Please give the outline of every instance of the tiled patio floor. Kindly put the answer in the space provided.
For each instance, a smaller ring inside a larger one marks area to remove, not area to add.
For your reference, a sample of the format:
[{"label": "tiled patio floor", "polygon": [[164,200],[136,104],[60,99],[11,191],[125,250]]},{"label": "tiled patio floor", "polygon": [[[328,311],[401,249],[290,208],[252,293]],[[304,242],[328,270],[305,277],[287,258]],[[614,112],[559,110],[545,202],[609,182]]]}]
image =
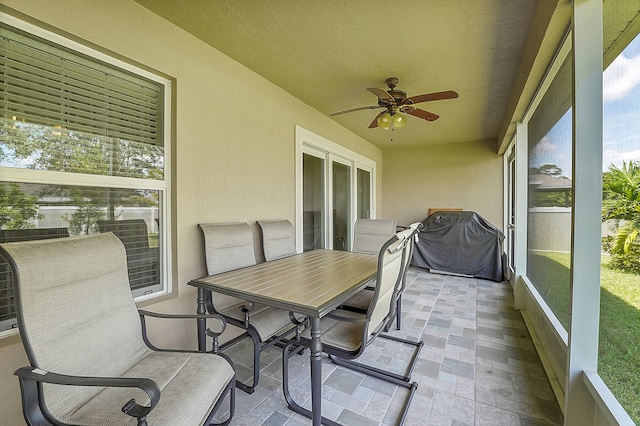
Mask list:
[{"label": "tiled patio floor", "polygon": [[[416,340],[421,338],[425,344],[412,376],[418,387],[406,419],[405,425],[495,425],[522,426],[562,424],[562,415],[520,313],[512,308],[512,293],[509,285],[480,279],[431,274],[423,269],[413,267],[407,272],[408,286],[403,297],[402,331],[393,330],[389,333]],[[396,424],[399,410],[408,391],[403,388],[336,366],[325,358],[323,362],[323,415],[347,426]],[[232,425],[310,425],[310,420],[289,410],[282,394],[281,349],[273,348],[262,354],[262,372],[258,388],[251,396],[237,390],[237,406]],[[411,349],[393,341],[377,338],[363,356],[367,361],[389,366],[391,370],[400,372]],[[293,356],[290,364],[292,392],[299,402],[309,406],[309,351],[300,356]],[[246,340],[228,351],[236,363],[239,379],[249,378],[251,344]]]}]

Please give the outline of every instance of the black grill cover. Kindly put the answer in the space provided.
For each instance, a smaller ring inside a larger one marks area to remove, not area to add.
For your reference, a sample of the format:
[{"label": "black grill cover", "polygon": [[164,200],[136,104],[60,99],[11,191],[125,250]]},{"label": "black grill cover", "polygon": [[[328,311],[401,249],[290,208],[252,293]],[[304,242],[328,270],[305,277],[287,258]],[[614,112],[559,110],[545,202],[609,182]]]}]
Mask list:
[{"label": "black grill cover", "polygon": [[467,275],[497,281],[502,281],[504,276],[503,269],[503,246],[504,234],[490,223],[473,211],[439,211],[430,215],[422,221],[423,227],[418,235],[420,240],[416,243],[412,261],[413,265],[433,270]]}]

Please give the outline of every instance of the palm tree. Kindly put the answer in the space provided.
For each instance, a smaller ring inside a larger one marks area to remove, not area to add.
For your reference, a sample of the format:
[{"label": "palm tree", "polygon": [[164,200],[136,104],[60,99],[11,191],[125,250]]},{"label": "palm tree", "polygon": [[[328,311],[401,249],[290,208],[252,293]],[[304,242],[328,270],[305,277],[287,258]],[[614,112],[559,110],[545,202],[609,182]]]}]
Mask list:
[{"label": "palm tree", "polygon": [[610,220],[615,220],[618,226],[614,245],[611,252],[617,254],[628,254],[631,244],[635,242],[640,232],[640,162],[632,160],[627,163],[623,162],[621,169],[611,164],[608,172],[603,173],[603,208],[602,215],[603,221]]}]

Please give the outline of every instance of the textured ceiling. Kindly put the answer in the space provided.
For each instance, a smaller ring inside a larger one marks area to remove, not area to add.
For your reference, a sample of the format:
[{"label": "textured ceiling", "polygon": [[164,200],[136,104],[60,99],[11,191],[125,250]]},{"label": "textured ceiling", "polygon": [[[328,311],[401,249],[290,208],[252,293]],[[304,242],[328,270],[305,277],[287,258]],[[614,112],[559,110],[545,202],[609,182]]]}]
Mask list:
[{"label": "textured ceiling", "polygon": [[399,87],[410,96],[453,89],[459,93],[458,99],[420,103],[418,107],[440,115],[433,123],[409,116],[406,127],[395,130],[394,143],[390,143],[390,131],[367,128],[380,110],[367,110],[331,117],[337,122],[382,148],[415,146],[485,140],[497,140],[536,1],[532,0],[407,0],[400,2],[376,0],[248,0],[135,0],[140,4],[184,29],[267,79],[327,116],[333,112],[376,104],[377,98],[365,89],[369,87],[386,88],[385,79],[392,76],[400,78]]}]

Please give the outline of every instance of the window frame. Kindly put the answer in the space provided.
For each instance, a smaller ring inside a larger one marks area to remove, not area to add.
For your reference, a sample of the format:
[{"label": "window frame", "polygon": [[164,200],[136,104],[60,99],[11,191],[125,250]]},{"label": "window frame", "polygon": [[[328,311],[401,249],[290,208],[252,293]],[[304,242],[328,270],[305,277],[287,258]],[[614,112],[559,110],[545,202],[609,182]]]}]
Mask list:
[{"label": "window frame", "polygon": [[[158,203],[159,225],[159,249],[160,263],[158,269],[160,280],[159,290],[144,294],[134,294],[135,301],[140,302],[172,293],[171,241],[170,227],[171,219],[171,210],[170,206],[172,177],[171,173],[172,155],[172,80],[162,74],[124,60],[118,55],[112,52],[106,52],[55,33],[2,12],[0,12],[0,19],[8,25],[20,30],[88,57],[153,81],[163,87],[162,145],[164,149],[163,172],[163,180],[150,179],[42,170],[37,170],[0,166],[2,181],[9,183],[44,183],[54,185],[136,189],[146,189],[158,191],[159,197]],[[7,333],[15,332],[15,328],[0,331],[0,337]]]}]

